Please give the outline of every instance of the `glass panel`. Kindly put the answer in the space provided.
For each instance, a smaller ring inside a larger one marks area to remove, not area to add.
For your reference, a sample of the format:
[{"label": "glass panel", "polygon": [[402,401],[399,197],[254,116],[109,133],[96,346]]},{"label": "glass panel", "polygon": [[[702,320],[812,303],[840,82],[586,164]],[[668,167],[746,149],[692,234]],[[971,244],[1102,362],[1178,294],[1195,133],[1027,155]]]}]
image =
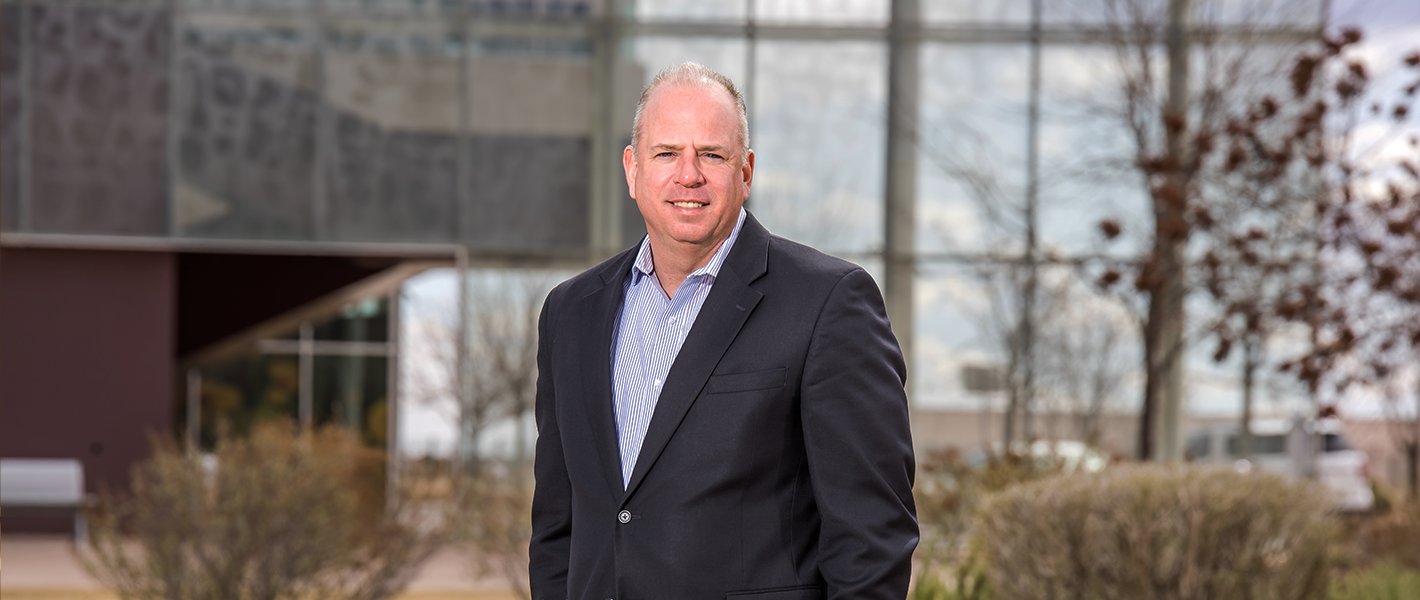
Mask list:
[{"label": "glass panel", "polygon": [[[1028,286],[1027,272],[1023,266],[993,263],[924,266],[917,281],[913,402],[923,407],[1000,409],[1005,405],[1012,369],[1009,361],[1014,343],[1018,345],[1023,302]],[[1137,405],[1140,357],[1137,328],[1130,314],[1114,301],[1098,295],[1069,267],[1039,266],[1034,311],[1034,369],[1037,414],[1086,415],[1117,411]],[[1056,434],[1081,438],[1086,434],[1062,425]]]},{"label": "glass panel", "polygon": [[918,156],[916,244],[919,252],[1019,252],[1024,248],[1028,109],[1029,53],[1028,46],[925,44],[922,49]]},{"label": "glass panel", "polygon": [[367,445],[383,448],[387,443],[387,428],[388,358],[373,356],[316,356],[313,365],[313,416],[316,424],[336,424],[357,432]]},{"label": "glass panel", "polygon": [[772,232],[832,253],[858,254],[881,250],[885,152],[886,48],[883,43],[847,41],[825,42],[769,41],[758,43],[751,125],[757,160],[749,207]]},{"label": "glass panel", "polygon": [[574,37],[553,39],[511,38],[486,38],[474,41],[477,53],[469,62],[471,134],[467,167],[471,185],[471,203],[462,220],[467,242],[477,247],[533,250],[586,248],[588,241],[590,182],[590,149],[593,88],[590,40]]},{"label": "glass panel", "polygon": [[[470,0],[470,11],[477,15],[484,15],[507,18],[521,18],[548,17],[568,19],[583,19],[600,14],[602,5],[605,0]],[[387,2],[410,2],[411,0],[383,0]],[[454,4],[453,0],[445,0],[445,4]]]},{"label": "glass panel", "polygon": [[[1193,22],[1203,27],[1223,25],[1247,25],[1261,27],[1296,26],[1301,27],[1314,27],[1320,23],[1325,0],[1194,0],[1193,5]],[[1112,2],[1105,0],[1077,0],[1059,1],[1043,0],[1043,22],[1050,26],[1073,25],[1099,25],[1107,23],[1131,23],[1138,19],[1148,23],[1163,23],[1167,19],[1169,0],[1148,0],[1125,2]]]},{"label": "glass panel", "polygon": [[312,0],[177,0],[182,4],[184,9],[192,10],[213,9],[224,9],[229,12],[234,13],[245,12],[250,13],[257,12],[286,11],[291,12],[308,10],[312,5]]},{"label": "glass panel", "polygon": [[113,9],[44,3],[33,6],[31,66],[33,83],[31,111],[33,227],[40,232],[162,235],[166,230],[167,177],[166,170],[167,103],[170,21],[167,11],[132,8]]},{"label": "glass panel", "polygon": [[746,2],[756,0],[726,0],[714,2],[707,2],[703,0],[631,0],[633,17],[638,20],[653,21],[723,21],[744,22],[746,15]]},{"label": "glass panel", "polygon": [[313,337],[317,340],[327,340],[361,342],[382,342],[388,340],[388,300],[383,298],[372,298],[345,305],[337,316],[314,325]]},{"label": "glass panel", "polygon": [[732,80],[743,93],[747,91],[747,40],[740,38],[706,38],[684,37],[642,36],[630,39],[631,53],[643,77],[629,101],[628,113],[632,111],[641,91],[660,70],[684,62],[696,62],[719,72]]},{"label": "glass panel", "polygon": [[0,229],[11,231],[18,229],[19,177],[20,156],[19,147],[22,125],[19,119],[21,111],[20,68],[21,7],[15,4],[0,5],[0,175],[0,222]]},{"label": "glass panel", "polygon": [[203,448],[212,448],[221,436],[244,436],[256,422],[284,419],[294,422],[298,417],[299,361],[295,355],[264,355],[254,353],[202,368],[201,403],[199,442]]},{"label": "glass panel", "polygon": [[[1068,256],[1104,253],[1125,256],[1138,251],[1152,230],[1149,201],[1133,162],[1134,144],[1121,117],[1110,112],[1118,106],[1118,72],[1113,51],[1105,48],[1047,46],[1042,57],[1042,100],[1039,144],[1040,178],[1040,238],[1045,249]],[[1110,218],[1122,224],[1124,234],[1110,243],[1099,233],[1099,222]]]},{"label": "glass panel", "polygon": [[885,24],[889,21],[891,6],[890,0],[753,0],[756,21],[769,22],[836,24]]},{"label": "glass panel", "polygon": [[972,371],[999,373],[1004,364],[990,324],[992,300],[975,267],[968,265],[939,265],[920,267],[915,289],[915,321],[913,363],[909,368],[913,404],[922,408],[998,410],[1004,405],[1004,393],[996,386],[967,385]]},{"label": "glass panel", "polygon": [[318,103],[309,24],[305,17],[268,14],[259,16],[199,13],[188,16],[182,26],[175,122],[178,129],[178,174],[174,190],[174,226],[179,235],[254,238],[301,238],[309,235],[312,209]]},{"label": "glass panel", "polygon": [[924,24],[993,24],[1029,26],[1032,0],[997,0],[990,2],[982,2],[978,0],[922,0],[923,16]]},{"label": "glass panel", "polygon": [[1262,28],[1283,27],[1309,28],[1319,26],[1324,15],[1326,0],[1214,0],[1197,2],[1196,22],[1202,24],[1216,24],[1239,25]]},{"label": "glass panel", "polygon": [[327,100],[333,122],[331,165],[328,174],[330,233],[336,239],[382,241],[450,241],[457,237],[459,91],[459,35],[451,21],[386,21],[370,18],[346,17],[327,24],[327,51],[324,57]]}]

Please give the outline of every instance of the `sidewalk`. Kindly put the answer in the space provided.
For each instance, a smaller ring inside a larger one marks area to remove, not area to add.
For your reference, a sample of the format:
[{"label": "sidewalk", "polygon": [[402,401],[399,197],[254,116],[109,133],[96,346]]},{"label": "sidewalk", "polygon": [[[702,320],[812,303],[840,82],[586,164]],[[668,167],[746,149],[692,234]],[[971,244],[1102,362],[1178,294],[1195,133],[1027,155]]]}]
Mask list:
[{"label": "sidewalk", "polygon": [[[86,574],[71,550],[72,544],[67,536],[10,535],[0,537],[0,588],[6,600],[105,600],[115,598]],[[417,600],[512,600],[516,598],[505,581],[496,575],[476,576],[474,555],[467,547],[447,546],[438,551],[423,566],[401,598]]]}]

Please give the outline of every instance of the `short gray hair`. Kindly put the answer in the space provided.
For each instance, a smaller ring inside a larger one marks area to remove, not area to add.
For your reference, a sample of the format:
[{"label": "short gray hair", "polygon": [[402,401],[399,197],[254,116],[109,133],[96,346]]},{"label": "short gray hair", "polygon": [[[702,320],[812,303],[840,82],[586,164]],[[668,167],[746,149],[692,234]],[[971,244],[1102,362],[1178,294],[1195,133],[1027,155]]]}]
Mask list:
[{"label": "short gray hair", "polygon": [[713,87],[717,84],[729,93],[735,106],[738,118],[738,127],[741,140],[742,161],[747,156],[750,147],[746,104],[743,96],[729,78],[714,70],[694,62],[685,62],[662,69],[643,91],[637,103],[632,128],[632,145],[633,153],[637,152],[642,133],[642,117],[646,103],[654,90],[664,84],[695,85],[705,87]]}]

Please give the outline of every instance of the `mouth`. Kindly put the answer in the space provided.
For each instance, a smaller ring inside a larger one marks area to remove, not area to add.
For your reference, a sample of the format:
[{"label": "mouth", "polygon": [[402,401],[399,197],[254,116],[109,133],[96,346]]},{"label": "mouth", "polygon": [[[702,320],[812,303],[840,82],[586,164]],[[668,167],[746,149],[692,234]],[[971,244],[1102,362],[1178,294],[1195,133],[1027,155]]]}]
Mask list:
[{"label": "mouth", "polygon": [[672,201],[669,203],[681,208],[700,208],[709,204],[705,202],[691,201]]}]

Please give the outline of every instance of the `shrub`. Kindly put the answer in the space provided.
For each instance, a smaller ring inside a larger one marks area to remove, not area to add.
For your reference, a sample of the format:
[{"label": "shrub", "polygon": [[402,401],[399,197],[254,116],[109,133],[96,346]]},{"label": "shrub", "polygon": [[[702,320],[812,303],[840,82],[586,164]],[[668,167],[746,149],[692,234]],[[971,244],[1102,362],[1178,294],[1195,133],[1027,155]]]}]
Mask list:
[{"label": "shrub", "polygon": [[984,598],[989,596],[989,587],[974,556],[968,553],[966,544],[974,515],[983,499],[994,493],[1018,484],[1066,474],[1071,471],[1069,462],[1057,456],[1028,454],[1026,446],[1018,451],[997,452],[985,450],[970,459],[954,448],[927,453],[919,463],[919,473],[914,491],[922,535],[917,554],[920,569],[913,597],[921,599],[938,598]]},{"label": "shrub", "polygon": [[1353,572],[1346,575],[1336,582],[1329,597],[1332,600],[1412,600],[1420,597],[1420,572],[1406,570],[1392,563],[1382,563],[1367,569]]},{"label": "shrub", "polygon": [[1361,556],[1360,562],[1367,563],[1374,561],[1391,561],[1402,567],[1420,571],[1420,503],[1410,502],[1395,505],[1383,513],[1378,512],[1361,518],[1354,531]]},{"label": "shrub", "polygon": [[1050,598],[1176,600],[1230,598],[1281,599],[1325,598],[1336,531],[1328,512],[1330,496],[1310,482],[1295,482],[1270,474],[1240,474],[1230,470],[1183,466],[1134,465],[1114,467],[1101,472],[1044,480],[1007,489],[984,503],[973,535],[984,556],[995,596],[1004,600]]},{"label": "shrub", "polygon": [[457,484],[460,508],[454,521],[459,536],[469,542],[478,550],[476,568],[482,574],[497,573],[507,582],[515,595],[524,599],[530,598],[527,579],[529,563],[528,550],[532,532],[531,521],[532,473],[524,466],[485,461],[471,474],[463,476]]},{"label": "shrub", "polygon": [[90,573],[124,599],[238,600],[319,599],[378,600],[399,592],[440,542],[437,525],[399,495],[385,498],[383,453],[363,446],[353,434],[334,428],[298,435],[288,423],[255,427],[248,438],[220,440],[212,462],[184,452],[169,440],[156,442],[153,457],[135,467],[130,494],[122,496],[105,495],[103,510],[94,515],[91,547],[79,556]]}]

